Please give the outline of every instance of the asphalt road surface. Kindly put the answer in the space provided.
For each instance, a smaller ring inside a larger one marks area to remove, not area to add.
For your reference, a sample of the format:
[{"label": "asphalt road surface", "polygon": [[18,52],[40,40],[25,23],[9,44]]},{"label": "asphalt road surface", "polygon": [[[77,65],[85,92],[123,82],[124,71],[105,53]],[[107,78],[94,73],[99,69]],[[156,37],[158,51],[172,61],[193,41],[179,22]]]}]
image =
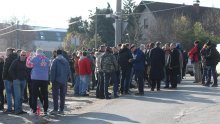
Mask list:
[{"label": "asphalt road surface", "polygon": [[165,89],[161,88],[161,91],[157,92],[157,91],[152,92],[149,88],[145,88],[145,96],[140,96],[130,95],[122,96],[118,99],[104,100],[99,100],[95,102],[95,103],[84,108],[79,111],[75,111],[75,113],[70,115],[66,115],[57,119],[51,123],[74,124],[140,124],[202,124],[220,124],[220,88],[204,87],[200,85],[193,84],[193,77],[188,77],[183,80],[176,90],[169,89]]}]

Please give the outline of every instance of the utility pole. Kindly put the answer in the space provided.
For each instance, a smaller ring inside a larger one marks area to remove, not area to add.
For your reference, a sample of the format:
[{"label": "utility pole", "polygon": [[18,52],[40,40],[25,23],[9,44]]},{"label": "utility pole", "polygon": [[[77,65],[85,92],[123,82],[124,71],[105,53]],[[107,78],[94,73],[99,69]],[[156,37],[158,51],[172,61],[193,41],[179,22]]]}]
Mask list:
[{"label": "utility pole", "polygon": [[18,34],[19,25],[19,21],[15,22],[17,23],[16,26],[16,49],[19,49],[19,45]]},{"label": "utility pole", "polygon": [[122,7],[122,0],[116,0],[116,11],[115,26],[115,45],[116,47],[118,43],[121,42],[121,37],[122,33],[121,29],[122,25],[121,27],[121,21]]},{"label": "utility pole", "polygon": [[95,21],[95,50],[97,47],[97,27],[98,29],[97,24],[97,8],[96,6],[96,10]]}]

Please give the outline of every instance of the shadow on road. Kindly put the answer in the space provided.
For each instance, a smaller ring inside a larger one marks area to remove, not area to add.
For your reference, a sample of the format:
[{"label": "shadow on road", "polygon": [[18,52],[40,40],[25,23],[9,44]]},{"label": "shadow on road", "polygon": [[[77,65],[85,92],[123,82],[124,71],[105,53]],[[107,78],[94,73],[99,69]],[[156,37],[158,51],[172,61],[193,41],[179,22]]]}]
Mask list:
[{"label": "shadow on road", "polygon": [[[73,115],[63,116],[61,121],[60,119],[60,122],[65,123],[63,124],[75,123],[80,124],[78,123],[87,124],[111,124],[111,122],[115,122],[128,123],[140,123],[140,122],[129,119],[129,118],[114,114],[107,113],[93,112],[89,112],[87,113],[82,114],[75,116],[77,115]],[[59,120],[58,122],[52,122],[55,123],[59,123]],[[73,121],[70,121],[71,120]]]},{"label": "shadow on road", "polygon": [[204,87],[200,85],[196,85],[192,83],[186,82],[184,81],[181,85],[180,83],[178,87],[176,90],[168,89],[163,89],[160,91],[159,92],[155,91],[153,92],[149,91],[145,91],[145,95],[143,96],[136,96],[132,95],[123,97],[120,98],[123,99],[131,99],[140,100],[148,102],[164,103],[177,104],[183,104],[186,102],[193,102],[204,103],[215,104],[216,102],[217,101],[213,101],[209,96],[219,96],[220,94],[219,92],[220,90],[219,88],[205,87]]}]

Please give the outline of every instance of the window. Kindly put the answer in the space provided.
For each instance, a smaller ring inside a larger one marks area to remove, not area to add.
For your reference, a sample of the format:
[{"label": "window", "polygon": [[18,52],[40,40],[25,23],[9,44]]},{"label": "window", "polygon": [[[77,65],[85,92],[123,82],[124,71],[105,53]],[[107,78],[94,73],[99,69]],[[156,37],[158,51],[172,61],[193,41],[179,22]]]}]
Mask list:
[{"label": "window", "polygon": [[41,40],[45,40],[45,37],[44,32],[40,32],[40,38]]},{"label": "window", "polygon": [[148,27],[148,19],[144,19],[144,29],[147,29]]}]

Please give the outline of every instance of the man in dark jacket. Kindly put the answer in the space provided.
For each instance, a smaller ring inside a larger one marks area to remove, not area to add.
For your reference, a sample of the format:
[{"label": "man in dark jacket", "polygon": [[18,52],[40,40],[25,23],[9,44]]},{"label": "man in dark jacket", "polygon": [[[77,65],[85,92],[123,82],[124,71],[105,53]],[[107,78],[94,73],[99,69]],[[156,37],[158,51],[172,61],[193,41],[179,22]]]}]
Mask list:
[{"label": "man in dark jacket", "polygon": [[4,60],[1,56],[0,58],[0,110],[4,110],[4,93],[3,95],[4,87],[4,83],[2,77],[3,68],[4,64]]},{"label": "man in dark jacket", "polygon": [[9,69],[9,72],[13,80],[14,95],[15,97],[14,103],[15,109],[14,107],[15,113],[16,114],[22,114],[27,113],[23,111],[22,106],[23,99],[25,87],[26,87],[27,72],[26,61],[26,53],[25,51],[21,51],[18,59],[14,60],[12,64]]},{"label": "man in dark jacket", "polygon": [[170,78],[171,84],[171,88],[177,88],[178,78],[179,73],[180,75],[180,61],[176,61],[179,60],[179,53],[177,49],[176,50],[176,45],[175,43],[171,43],[170,47],[171,51],[170,63],[169,67],[170,71]]},{"label": "man in dark jacket", "polygon": [[5,60],[4,64],[2,77],[5,85],[6,94],[7,106],[7,110],[4,112],[8,113],[12,113],[12,98],[13,92],[14,92],[12,83],[13,79],[10,75],[9,73],[9,69],[12,63],[16,58],[17,60],[17,54],[15,53],[14,52],[15,49],[11,48],[7,48],[6,50],[6,54],[7,58]]},{"label": "man in dark jacket", "polygon": [[[67,83],[69,76],[70,78],[71,73],[68,61],[62,56],[62,50],[57,50],[57,54],[58,56],[53,60],[51,68],[51,74],[52,90],[53,98],[54,110],[50,113],[53,114],[64,114],[65,94],[66,96],[67,87]],[[58,113],[58,111],[58,95],[60,95],[60,108]]]},{"label": "man in dark jacket", "polygon": [[212,43],[211,42],[210,40],[208,43],[207,41],[207,45],[208,47],[207,52],[206,63],[208,71],[208,79],[206,84],[204,85],[209,86],[211,83],[211,75],[213,76],[213,80],[214,82],[212,86],[213,87],[218,87],[218,83],[217,85],[218,81],[217,78],[216,67],[219,61],[219,53],[216,48],[216,45]]},{"label": "man in dark jacket", "polygon": [[119,59],[118,57],[119,64],[121,68],[122,73],[121,80],[121,86],[120,90],[122,94],[128,94],[129,87],[130,75],[131,75],[132,61],[133,57],[131,52],[126,45],[127,44],[123,44],[122,48],[119,52]]},{"label": "man in dark jacket", "polygon": [[157,46],[153,49],[152,50],[150,55],[151,65],[150,73],[150,77],[152,81],[152,84],[151,91],[155,91],[154,90],[157,84],[157,91],[161,90],[160,89],[161,81],[164,77],[164,73],[165,61],[165,53],[160,47],[160,42],[157,42],[156,45]]}]

